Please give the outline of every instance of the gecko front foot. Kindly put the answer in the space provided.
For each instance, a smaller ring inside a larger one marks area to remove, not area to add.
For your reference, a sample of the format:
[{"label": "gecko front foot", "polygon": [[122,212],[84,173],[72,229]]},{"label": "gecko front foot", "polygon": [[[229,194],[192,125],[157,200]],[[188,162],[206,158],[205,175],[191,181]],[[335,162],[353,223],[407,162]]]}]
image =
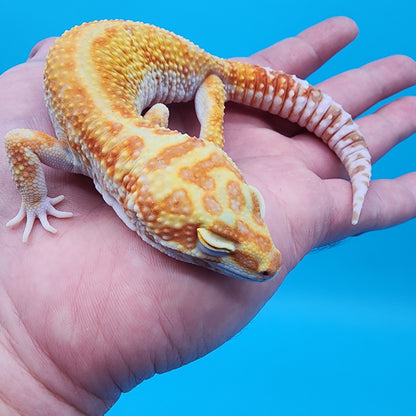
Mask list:
[{"label": "gecko front foot", "polygon": [[39,218],[42,225],[45,230],[52,233],[57,233],[56,229],[50,225],[48,220],[47,215],[51,215],[58,218],[69,218],[73,216],[72,212],[66,212],[57,210],[54,205],[60,202],[64,199],[63,194],[54,198],[46,197],[39,203],[34,206],[27,207],[22,201],[21,207],[17,215],[6,224],[7,227],[11,227],[21,222],[26,216],[26,225],[23,234],[23,242],[27,242],[29,236],[36,218]]}]

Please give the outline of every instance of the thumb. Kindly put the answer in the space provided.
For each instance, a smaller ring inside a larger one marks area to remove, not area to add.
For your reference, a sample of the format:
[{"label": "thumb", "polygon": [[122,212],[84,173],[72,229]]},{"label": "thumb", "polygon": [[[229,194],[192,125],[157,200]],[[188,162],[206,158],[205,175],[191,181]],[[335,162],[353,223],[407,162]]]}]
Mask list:
[{"label": "thumb", "polygon": [[28,61],[37,61],[44,60],[48,53],[50,48],[54,42],[56,38],[55,37],[51,37],[42,40],[37,43],[32,49],[29,55]]}]

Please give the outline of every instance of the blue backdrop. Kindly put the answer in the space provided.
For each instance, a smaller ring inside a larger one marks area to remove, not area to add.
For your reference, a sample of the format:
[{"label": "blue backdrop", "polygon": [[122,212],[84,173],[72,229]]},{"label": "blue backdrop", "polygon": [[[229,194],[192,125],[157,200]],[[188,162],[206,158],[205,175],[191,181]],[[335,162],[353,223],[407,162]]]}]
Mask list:
[{"label": "blue backdrop", "polygon": [[[320,415],[416,415],[416,276],[413,253],[416,221],[401,226],[345,241],[335,247],[310,254],[288,277],[278,292],[247,328],[225,345],[201,360],[170,373],[154,377],[123,397],[108,414],[112,416],[125,415]],[[25,60],[34,43],[44,37],[59,35],[66,29],[80,22],[104,18],[126,18],[148,22],[167,28],[192,40],[212,53],[225,57],[248,55],[285,37],[291,36],[327,17],[345,15],[354,18],[361,28],[358,39],[311,77],[310,81],[317,82],[337,73],[391,54],[402,53],[416,58],[415,33],[415,7],[407,0],[369,2],[350,0],[346,2],[322,1],[247,1],[229,2],[213,0],[207,2],[177,1],[101,3],[73,0],[64,4],[48,0],[40,2],[7,2],[3,4],[0,19],[0,72]],[[375,177],[393,177],[416,169],[416,144],[414,135],[375,166]],[[416,95],[416,88],[406,92]]]}]

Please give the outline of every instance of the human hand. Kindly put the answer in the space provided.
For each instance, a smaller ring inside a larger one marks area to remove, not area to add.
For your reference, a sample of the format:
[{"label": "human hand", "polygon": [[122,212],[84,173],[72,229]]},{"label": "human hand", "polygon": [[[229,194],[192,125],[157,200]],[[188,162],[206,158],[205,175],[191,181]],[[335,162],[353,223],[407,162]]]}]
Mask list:
[{"label": "human hand", "polygon": [[[351,190],[340,162],[321,141],[299,129],[293,129],[276,117],[239,106],[229,105],[226,110],[225,149],[241,169],[247,181],[261,190],[266,202],[266,219],[277,247],[282,251],[283,269],[277,279],[261,284],[239,281],[187,264],[175,261],[146,245],[122,223],[96,192],[90,179],[44,168],[51,197],[62,193],[67,197],[61,209],[75,212],[75,217],[68,220],[50,220],[58,227],[58,235],[52,236],[35,226],[28,245],[21,244],[21,230],[0,228],[0,242],[2,249],[0,284],[0,373],[19,375],[16,386],[5,376],[0,381],[0,414],[1,399],[33,415],[34,406],[50,410],[50,414],[72,414],[69,407],[88,414],[100,414],[116,400],[121,390],[125,391],[157,372],[164,372],[193,360],[213,350],[235,334],[251,319],[274,292],[287,274],[310,249],[368,230],[386,227],[416,216],[416,173],[395,180],[372,182],[359,224],[351,226]],[[356,26],[348,19],[337,18],[322,23],[251,57],[248,61],[306,77],[356,36]],[[355,117],[372,105],[416,82],[416,64],[406,57],[392,57],[328,80],[320,86]],[[54,134],[42,97],[42,74],[45,56],[51,40],[40,45],[29,62],[13,69],[0,78],[2,97],[0,117],[0,136],[15,127],[31,128]],[[416,99],[403,97],[358,122],[375,162],[397,143],[416,131]],[[1,221],[4,225],[15,213],[21,201],[9,174],[4,152],[0,152],[1,186]],[[188,122],[189,105],[178,105],[171,119],[174,128],[197,134],[197,124]],[[284,128],[289,128],[294,137],[289,138],[279,133]],[[20,395],[22,387],[36,398]]]}]

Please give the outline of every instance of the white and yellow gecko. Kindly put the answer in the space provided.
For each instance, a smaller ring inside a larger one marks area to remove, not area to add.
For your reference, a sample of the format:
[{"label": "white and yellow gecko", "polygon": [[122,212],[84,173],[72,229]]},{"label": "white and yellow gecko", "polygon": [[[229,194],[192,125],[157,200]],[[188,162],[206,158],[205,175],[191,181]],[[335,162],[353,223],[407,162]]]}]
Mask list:
[{"label": "white and yellow gecko", "polygon": [[[212,56],[181,37],[151,25],[127,21],[102,21],[84,24],[66,32],[56,40],[48,55],[44,75],[45,97],[57,138],[33,130],[19,129],[10,131],[4,139],[13,178],[22,197],[22,205],[18,215],[6,225],[11,226],[26,218],[23,240],[27,240],[35,219],[39,218],[44,228],[52,233],[56,231],[48,222],[47,216],[68,217],[73,214],[59,211],[54,207],[64,196],[49,199],[41,163],[91,177],[97,189],[126,225],[152,246],[180,260],[197,264],[230,276],[262,282],[275,276],[281,265],[281,254],[275,247],[264,221],[264,203],[259,191],[247,184],[236,166],[222,149],[224,104],[228,100],[260,109],[287,119],[309,130],[319,137],[337,154],[349,173],[353,189],[353,223],[357,222],[369,184],[371,169],[370,156],[362,136],[350,116],[328,96],[304,81],[280,71],[222,59]],[[165,104],[193,100],[201,127],[199,138],[168,129],[168,110]]]}]

